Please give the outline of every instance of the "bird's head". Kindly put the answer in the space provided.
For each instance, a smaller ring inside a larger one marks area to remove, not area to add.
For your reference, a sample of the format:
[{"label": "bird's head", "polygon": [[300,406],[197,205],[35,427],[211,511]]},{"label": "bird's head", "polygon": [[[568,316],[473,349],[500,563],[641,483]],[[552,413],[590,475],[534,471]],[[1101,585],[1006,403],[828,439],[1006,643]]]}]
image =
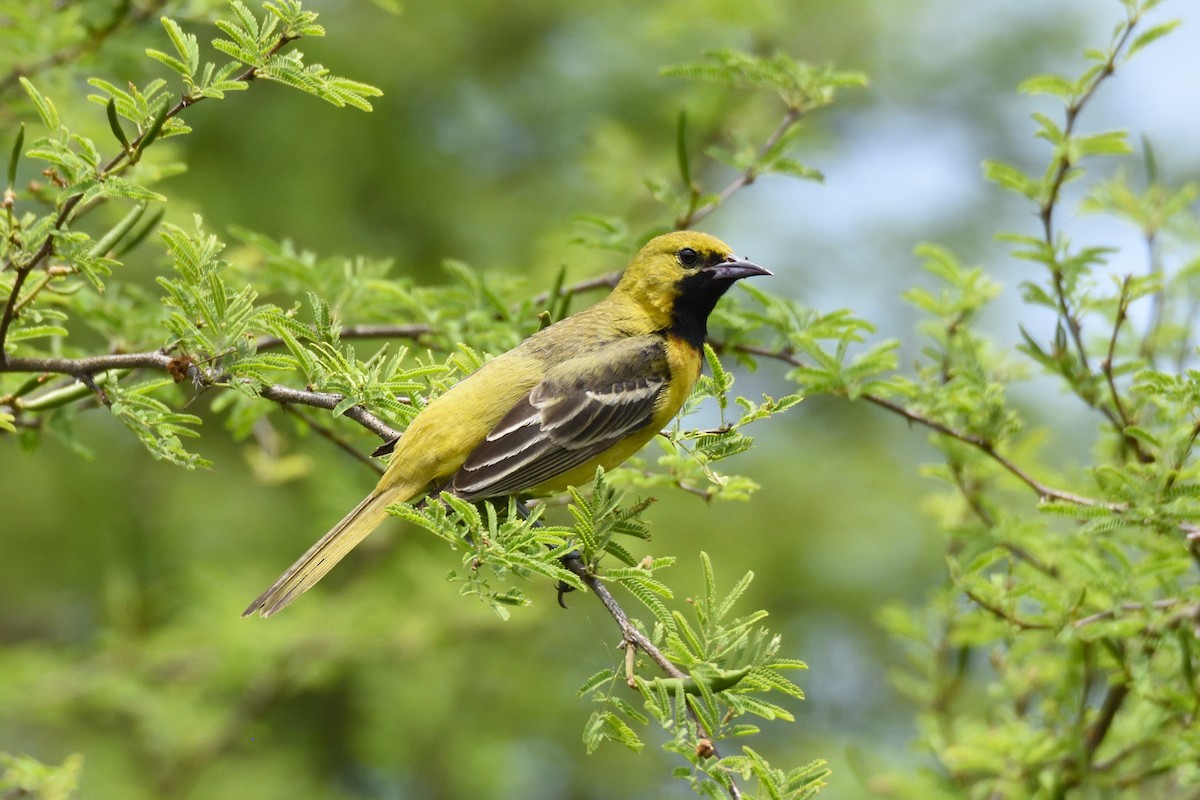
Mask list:
[{"label": "bird's head", "polygon": [[681,231],[661,235],[651,240],[633,257],[614,294],[637,303],[666,329],[671,330],[697,346],[703,343],[707,319],[719,298],[739,279],[756,275],[771,275],[768,270],[733,254],[732,249],[722,241],[708,234],[691,231]]}]

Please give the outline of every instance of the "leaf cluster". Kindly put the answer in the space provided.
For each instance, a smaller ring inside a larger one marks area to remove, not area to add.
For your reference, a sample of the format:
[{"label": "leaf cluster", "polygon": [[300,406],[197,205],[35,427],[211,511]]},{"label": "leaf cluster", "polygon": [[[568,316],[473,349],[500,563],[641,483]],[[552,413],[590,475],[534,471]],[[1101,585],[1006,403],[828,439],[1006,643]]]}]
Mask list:
[{"label": "leaf cluster", "polygon": [[[718,742],[760,733],[758,726],[741,720],[748,715],[767,720],[794,720],[789,710],[763,697],[774,691],[798,699],[804,693],[783,673],[806,668],[802,662],[780,657],[781,638],[759,624],[768,614],[759,611],[741,616],[730,615],[754,577],[748,573],[725,594],[718,593],[713,566],[707,554],[701,553],[704,576],[704,594],[689,601],[693,620],[662,602],[673,598],[664,585],[655,592],[646,591],[645,574],[662,565],[649,563],[630,569],[608,570],[604,579],[622,584],[655,615],[651,638],[686,677],[648,679],[636,673],[636,663],[627,659],[624,675],[611,667],[592,675],[579,690],[580,695],[590,695],[598,705],[584,730],[584,742],[590,751],[609,739],[637,751],[645,745],[634,727],[656,722],[669,737],[662,747],[690,763],[675,770],[674,776],[687,781],[698,794],[716,798],[729,791],[734,777],[754,778],[765,796],[784,798],[811,798],[824,784],[829,772],[820,761],[787,772],[773,768],[754,750],[744,745],[740,754],[721,757],[714,750]],[[621,695],[633,688],[640,696],[640,707]]]}]

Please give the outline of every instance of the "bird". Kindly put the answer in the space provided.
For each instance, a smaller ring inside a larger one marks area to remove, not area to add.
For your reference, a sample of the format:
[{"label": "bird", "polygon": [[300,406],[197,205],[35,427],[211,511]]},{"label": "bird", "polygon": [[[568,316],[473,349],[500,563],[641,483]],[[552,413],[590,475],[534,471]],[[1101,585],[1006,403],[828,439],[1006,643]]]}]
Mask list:
[{"label": "bird", "polygon": [[597,303],[535,333],[510,350],[489,361],[431,401],[417,414],[394,445],[388,466],[374,489],[244,610],[243,616],[272,616],[309,589],[387,518],[387,506],[445,492],[471,502],[510,496],[547,495],[592,481],[598,466],[610,470],[636,453],[677,415],[700,374],[708,318],[720,298],[739,280],[772,272],[734,254],[729,246],[711,234],[678,230],[652,238],[633,257],[610,294]]}]

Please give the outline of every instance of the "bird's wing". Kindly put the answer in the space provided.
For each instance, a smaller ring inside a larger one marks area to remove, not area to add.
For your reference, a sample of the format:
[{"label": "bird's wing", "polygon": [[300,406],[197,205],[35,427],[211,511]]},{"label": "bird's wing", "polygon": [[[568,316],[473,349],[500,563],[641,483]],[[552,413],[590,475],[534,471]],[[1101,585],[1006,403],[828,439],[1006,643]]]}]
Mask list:
[{"label": "bird's wing", "polygon": [[474,449],[452,479],[449,489],[466,500],[514,494],[534,487],[583,464],[626,437],[650,425],[659,398],[671,378],[663,337],[651,335],[623,339],[602,347],[587,356],[566,361],[550,369],[545,378],[521,399]]}]

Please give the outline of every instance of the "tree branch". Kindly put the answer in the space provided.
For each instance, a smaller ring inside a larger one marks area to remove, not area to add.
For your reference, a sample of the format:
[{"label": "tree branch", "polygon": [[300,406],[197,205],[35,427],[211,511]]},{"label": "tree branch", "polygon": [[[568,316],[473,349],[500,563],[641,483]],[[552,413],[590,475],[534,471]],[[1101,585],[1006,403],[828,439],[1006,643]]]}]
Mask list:
[{"label": "tree branch", "polygon": [[[905,419],[978,449],[1035,492],[1041,501],[1056,501],[1070,503],[1075,505],[1101,507],[1118,513],[1128,510],[1124,504],[1106,502],[1053,488],[1037,480],[1008,458],[997,452],[993,443],[975,435],[960,431],[884,397],[864,392],[860,398]],[[719,342],[711,342],[717,351],[730,350],[782,361],[793,366],[801,367],[808,366],[789,350],[773,350],[758,346],[741,344],[729,346]]]},{"label": "tree branch", "polygon": [[[803,111],[798,108],[790,107],[777,127],[767,138],[759,149],[753,163],[739,174],[727,185],[717,193],[713,200],[697,208],[693,208],[675,221],[675,228],[680,231],[691,227],[711,214],[737,192],[754,182],[759,175],[760,163],[780,142],[786,134],[803,116]],[[699,197],[700,193],[696,187],[688,187],[692,193],[693,201]]]},{"label": "tree branch", "polygon": [[995,616],[1008,622],[1022,630],[1053,630],[1051,625],[1025,621],[995,604],[984,599],[972,590],[964,587],[963,591],[966,596],[978,605]]},{"label": "tree branch", "polygon": [[[297,404],[332,410],[345,398],[339,394],[314,392],[294,389],[280,385],[267,385],[260,390],[260,395],[281,404]],[[342,414],[386,441],[390,441],[399,438],[401,433],[361,406],[354,406]]]},{"label": "tree branch", "polygon": [[[53,373],[73,376],[80,380],[98,373],[116,369],[148,368],[170,373],[172,369],[178,369],[180,360],[161,350],[130,354],[115,354],[75,359],[57,358],[16,358],[0,364],[0,373],[13,372]],[[256,388],[258,393],[265,398],[281,404],[297,404],[332,410],[344,399],[344,395],[294,389],[276,383]],[[386,441],[398,438],[401,433],[361,406],[354,406],[343,414]],[[221,380],[196,371],[201,386],[222,386]],[[9,403],[16,411],[22,408],[21,398],[10,398]]]},{"label": "tree branch", "polygon": [[1099,715],[1085,733],[1085,744],[1087,760],[1090,765],[1095,753],[1106,737],[1117,714],[1130,691],[1128,683],[1122,682],[1110,684],[1101,706]]},{"label": "tree branch", "polygon": [[321,423],[308,414],[301,412],[294,404],[281,403],[280,408],[285,412],[295,417],[322,437],[364,465],[378,475],[383,473],[384,469],[379,462],[374,460],[351,444],[330,427]]},{"label": "tree branch", "polygon": [[[1071,140],[1081,113],[1094,96],[1101,84],[1115,73],[1117,59],[1129,41],[1138,21],[1138,17],[1129,17],[1101,68],[1097,70],[1084,92],[1067,106],[1062,135],[1063,143]],[[1051,254],[1055,253],[1058,243],[1053,224],[1054,213],[1063,187],[1074,165],[1068,148],[1062,146],[1051,166],[1053,174],[1045,196],[1038,204],[1038,214],[1042,227],[1042,238]],[[1082,333],[1082,324],[1070,305],[1065,282],[1065,273],[1056,260],[1052,268],[1052,281],[1055,300],[1060,318],[1065,322],[1082,369],[1089,377],[1093,375]],[[1124,432],[1130,423],[1120,407],[1120,400],[1113,385],[1113,394],[1116,410],[1110,409],[1100,402],[1088,399],[1069,378],[1072,387],[1085,403],[1096,408],[1112,422],[1126,443],[1130,445],[1142,463],[1147,463],[1148,455],[1137,440]],[[1119,316],[1116,329],[1122,324]],[[1117,331],[1113,329],[1114,344]]]},{"label": "tree branch", "polygon": [[[0,317],[0,367],[9,361],[5,347],[5,343],[9,329],[15,317],[20,293],[26,279],[30,273],[53,253],[56,233],[60,232],[71,218],[73,212],[84,196],[83,191],[70,196],[64,201],[51,227],[41,244],[25,264],[11,263],[16,271],[13,287]],[[123,150],[97,169],[96,178],[101,181],[139,151],[150,132],[149,129],[140,134]],[[163,115],[163,125],[186,108],[204,99],[204,96],[194,97],[190,95],[185,95]],[[233,80],[250,84],[257,76],[257,67],[249,67]],[[297,37],[282,36],[267,53],[267,57],[273,55]]]},{"label": "tree branch", "polygon": [[[614,288],[622,275],[622,271],[614,271],[592,278],[583,280],[571,285],[561,287],[555,297],[571,296],[581,292],[602,288]],[[531,300],[532,305],[537,306],[543,305],[552,299],[550,290],[534,296]]]},{"label": "tree branch", "polygon": [[[608,590],[607,586],[591,571],[581,558],[565,558],[562,562],[564,566],[581,579],[596,596],[616,622],[621,632],[623,641],[628,653],[635,648],[643,652],[671,678],[687,678],[688,674],[681,670],[672,662],[633,624],[628,615]],[[689,713],[697,727],[712,744],[714,758],[720,757],[716,750],[713,732],[706,729],[689,707]],[[736,783],[730,775],[730,782],[727,790],[732,800],[739,800],[744,796]]]},{"label": "tree branch", "polygon": [[145,7],[136,9],[127,14],[128,4],[123,4],[109,21],[103,25],[90,31],[83,40],[67,46],[41,59],[23,66],[18,64],[0,79],[0,96],[18,85],[20,77],[30,77],[51,68],[65,64],[100,48],[109,37],[125,28],[137,25],[155,14],[166,5],[166,0],[151,0]]}]

